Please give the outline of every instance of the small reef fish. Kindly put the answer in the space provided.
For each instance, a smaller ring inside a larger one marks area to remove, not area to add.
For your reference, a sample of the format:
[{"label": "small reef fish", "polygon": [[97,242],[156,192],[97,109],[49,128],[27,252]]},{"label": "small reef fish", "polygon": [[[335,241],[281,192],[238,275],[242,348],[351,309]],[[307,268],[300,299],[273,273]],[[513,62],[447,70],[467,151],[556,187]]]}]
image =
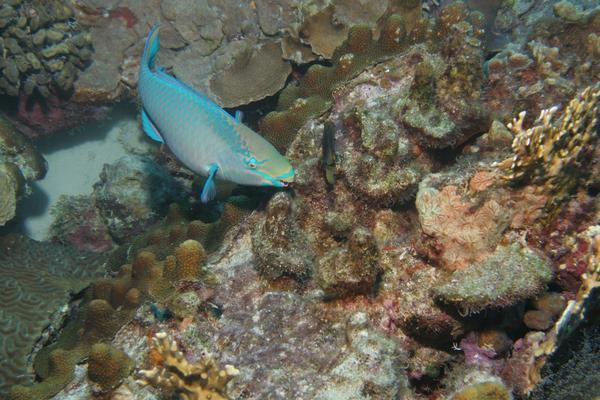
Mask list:
[{"label": "small reef fish", "polygon": [[322,163],[325,175],[326,182],[331,186],[335,184],[335,169],[336,165],[335,144],[335,125],[330,121],[326,121],[324,125],[322,144]]},{"label": "small reef fish", "polygon": [[178,159],[187,167],[197,173],[207,177],[201,196],[202,202],[208,202],[216,196],[215,178],[244,185],[284,187],[293,181],[294,171],[288,160],[260,135],[241,123],[241,113],[237,112],[235,118],[228,113],[203,94],[170,75],[162,68],[155,68],[155,61],[159,46],[159,26],[154,26],[149,33],[144,48],[140,70],[138,88],[142,106],[142,125],[145,132],[152,139],[166,144]]}]

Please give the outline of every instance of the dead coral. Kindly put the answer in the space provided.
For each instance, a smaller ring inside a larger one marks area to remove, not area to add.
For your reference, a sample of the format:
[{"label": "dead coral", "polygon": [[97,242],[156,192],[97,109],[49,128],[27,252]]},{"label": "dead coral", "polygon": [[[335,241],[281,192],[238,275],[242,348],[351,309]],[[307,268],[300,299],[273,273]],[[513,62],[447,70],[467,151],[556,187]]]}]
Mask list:
[{"label": "dead coral", "polygon": [[547,208],[552,211],[580,187],[585,186],[589,171],[586,167],[594,151],[594,147],[598,137],[598,122],[600,87],[588,87],[578,96],[573,98],[560,117],[556,117],[558,106],[543,110],[530,129],[523,127],[527,112],[522,112],[508,126],[514,135],[512,149],[515,154],[511,161],[507,160],[499,165],[506,171],[505,177],[508,181],[516,183],[527,181],[540,185],[541,193],[548,197]]},{"label": "dead coral", "polygon": [[167,334],[163,332],[158,332],[153,339],[153,349],[159,353],[162,359],[161,365],[155,367],[150,370],[140,370],[140,383],[144,385],[150,385],[172,393],[176,393],[184,400],[227,400],[227,385],[229,381],[239,374],[238,370],[230,365],[225,365],[224,369],[220,369],[213,358],[205,355],[202,359],[195,363],[190,363],[179,349],[176,342],[168,339]]}]

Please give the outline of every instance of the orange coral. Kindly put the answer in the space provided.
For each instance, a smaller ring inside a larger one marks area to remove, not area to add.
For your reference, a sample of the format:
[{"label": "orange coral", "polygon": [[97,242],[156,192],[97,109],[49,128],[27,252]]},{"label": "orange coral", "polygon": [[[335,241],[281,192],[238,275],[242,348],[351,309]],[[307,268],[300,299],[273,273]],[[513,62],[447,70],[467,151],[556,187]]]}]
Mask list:
[{"label": "orange coral", "polygon": [[462,268],[473,262],[482,260],[489,252],[493,251],[499,240],[501,232],[507,227],[509,212],[505,210],[494,200],[488,200],[480,207],[474,210],[472,205],[461,200],[460,196],[456,193],[457,186],[446,186],[440,191],[433,188],[420,189],[416,199],[422,231],[427,235],[434,238],[440,246],[440,261],[445,268],[453,270]]},{"label": "orange coral", "polygon": [[485,171],[477,171],[473,176],[469,182],[469,187],[471,191],[476,192],[484,191],[495,183],[497,175],[491,172]]}]

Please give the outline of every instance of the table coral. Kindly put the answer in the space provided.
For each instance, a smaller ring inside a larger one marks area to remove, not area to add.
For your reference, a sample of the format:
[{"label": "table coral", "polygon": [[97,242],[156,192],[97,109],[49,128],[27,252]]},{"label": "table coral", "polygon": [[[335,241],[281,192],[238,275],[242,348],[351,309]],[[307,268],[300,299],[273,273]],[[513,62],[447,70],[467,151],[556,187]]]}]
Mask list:
[{"label": "table coral", "polygon": [[555,210],[567,197],[586,184],[588,169],[584,167],[590,161],[597,139],[600,87],[588,87],[579,95],[571,100],[560,117],[557,117],[558,106],[543,110],[530,129],[524,127],[526,112],[522,112],[508,126],[514,136],[512,147],[514,155],[511,162],[505,161],[500,165],[506,169],[505,178],[514,183],[530,181],[540,186],[543,194],[548,197],[547,208]]},{"label": "table coral", "polygon": [[219,368],[214,359],[206,355],[196,363],[189,362],[180,351],[176,342],[168,338],[166,333],[160,332],[153,337],[153,347],[162,357],[161,363],[150,370],[140,370],[140,382],[144,385],[150,385],[177,394],[184,400],[227,400],[227,383],[240,373],[233,365],[225,365],[224,369]]}]

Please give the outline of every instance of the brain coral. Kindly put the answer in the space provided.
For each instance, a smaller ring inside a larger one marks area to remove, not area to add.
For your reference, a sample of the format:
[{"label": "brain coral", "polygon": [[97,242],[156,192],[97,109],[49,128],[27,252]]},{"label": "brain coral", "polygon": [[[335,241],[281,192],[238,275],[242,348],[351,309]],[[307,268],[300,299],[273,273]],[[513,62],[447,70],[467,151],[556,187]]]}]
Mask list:
[{"label": "brain coral", "polygon": [[28,382],[31,378],[28,363],[28,355],[41,334],[43,329],[52,322],[52,314],[68,301],[70,292],[78,292],[87,286],[92,278],[101,274],[103,257],[76,252],[64,246],[36,242],[23,236],[8,236],[0,239],[0,314],[2,322],[2,333],[0,337],[0,396],[4,395],[11,384]]}]

